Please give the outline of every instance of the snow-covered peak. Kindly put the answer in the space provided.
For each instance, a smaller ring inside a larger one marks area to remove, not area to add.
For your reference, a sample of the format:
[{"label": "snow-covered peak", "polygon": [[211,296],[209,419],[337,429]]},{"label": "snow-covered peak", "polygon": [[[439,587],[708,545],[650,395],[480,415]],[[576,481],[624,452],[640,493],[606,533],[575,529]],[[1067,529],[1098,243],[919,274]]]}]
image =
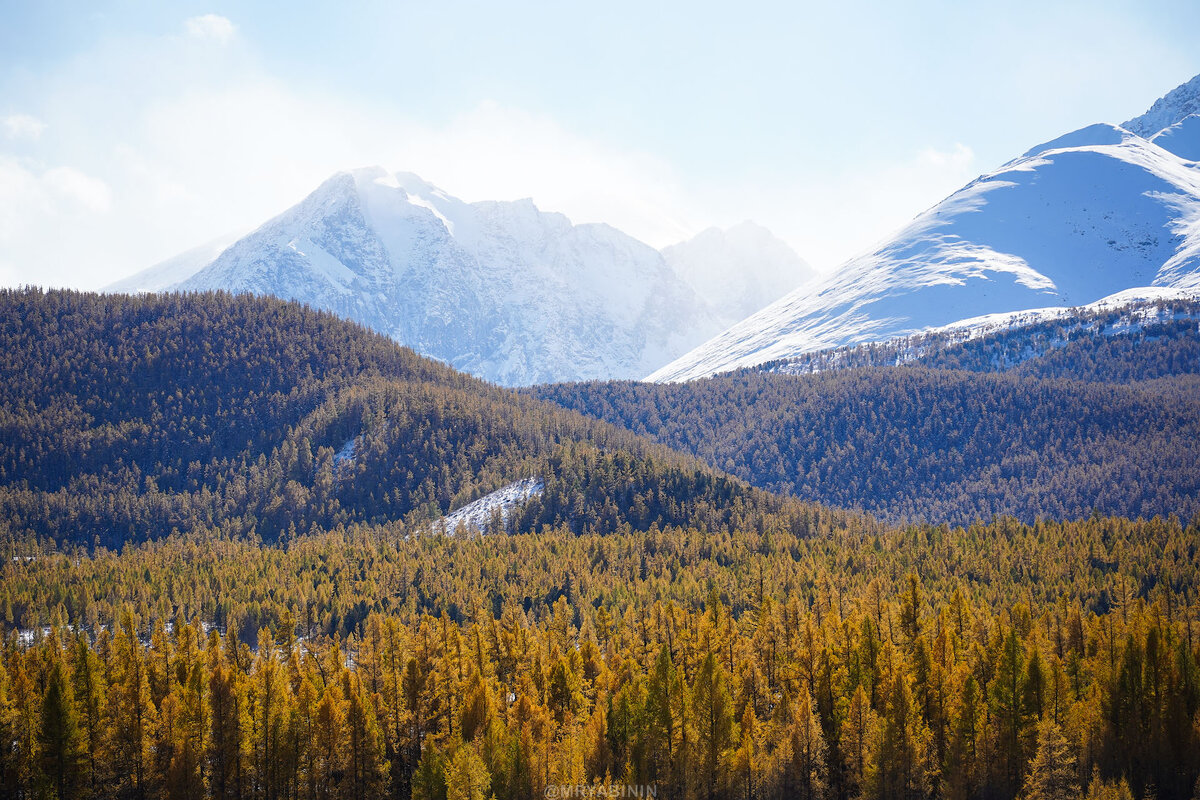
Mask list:
[{"label": "snow-covered peak", "polygon": [[813,270],[789,245],[763,226],[747,221],[724,230],[715,227],[704,230],[691,239],[666,248],[662,252],[670,267],[711,306],[727,326],[766,306],[812,278]]},{"label": "snow-covered peak", "polygon": [[1200,162],[1200,114],[1192,114],[1184,119],[1162,130],[1151,139],[1153,143],[1186,160],[1194,162]]},{"label": "snow-covered peak", "polygon": [[1097,123],[1074,131],[1034,147],[1024,153],[1023,157],[1032,157],[1049,151],[1121,144],[1134,135],[1125,128],[1107,123]]},{"label": "snow-covered peak", "polygon": [[653,381],[681,381],[833,347],[892,338],[974,317],[1056,306],[1079,306],[1133,287],[1200,287],[1200,173],[1191,162],[1118,126],[1097,124],[1039,146],[996,171],[980,177],[916,219],[877,250],[850,260],[834,275],[797,290],[648,377]]},{"label": "snow-covered peak", "polygon": [[1200,74],[1185,83],[1177,87],[1154,103],[1148,111],[1140,116],[1126,122],[1122,127],[1144,138],[1151,138],[1157,133],[1194,114],[1200,114]]},{"label": "snow-covered peak", "polygon": [[467,203],[412,174],[367,167],[334,174],[296,205],[218,253],[191,260],[188,269],[174,272],[170,289],[247,291],[298,300],[365,324],[426,355],[500,384],[517,385],[553,381],[638,377],[676,357],[721,328],[717,318],[689,286],[672,272],[659,252],[605,224],[573,225],[565,215],[542,211],[530,200]]},{"label": "snow-covered peak", "polygon": [[355,168],[344,172],[337,173],[332,177],[336,178],[340,175],[345,174],[349,174],[353,179],[356,185],[361,186],[369,183],[376,182],[395,185],[395,176],[391,175],[386,169],[378,165]]},{"label": "snow-covered peak", "polygon": [[403,189],[411,195],[429,198],[435,197],[442,198],[450,197],[447,193],[415,174],[410,172],[401,171],[389,176],[396,186]]}]

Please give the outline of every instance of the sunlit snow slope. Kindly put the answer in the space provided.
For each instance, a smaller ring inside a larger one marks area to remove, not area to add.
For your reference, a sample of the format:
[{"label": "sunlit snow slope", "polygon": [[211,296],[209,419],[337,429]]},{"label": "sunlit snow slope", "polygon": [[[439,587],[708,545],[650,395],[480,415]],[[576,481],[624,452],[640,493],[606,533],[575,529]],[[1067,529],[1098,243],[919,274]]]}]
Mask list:
[{"label": "sunlit snow slope", "polygon": [[1034,148],[991,174],[985,174],[917,218],[879,249],[851,260],[829,278],[798,289],[649,376],[653,381],[682,381],[846,344],[888,339],[974,317],[1046,307],[1083,305],[1134,287],[1200,288],[1200,167],[1191,159],[1200,77],[1159,101],[1147,115],[1127,123],[1137,128],[1153,122],[1155,143],[1122,127],[1098,123]]}]

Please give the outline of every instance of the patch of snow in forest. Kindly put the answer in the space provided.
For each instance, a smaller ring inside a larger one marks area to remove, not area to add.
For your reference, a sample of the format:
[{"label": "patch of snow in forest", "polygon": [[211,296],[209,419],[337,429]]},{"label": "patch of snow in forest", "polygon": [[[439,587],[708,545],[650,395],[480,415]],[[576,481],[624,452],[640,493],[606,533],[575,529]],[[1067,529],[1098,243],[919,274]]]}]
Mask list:
[{"label": "patch of snow in forest", "polygon": [[512,483],[498,490],[476,500],[444,517],[435,523],[434,527],[452,535],[462,525],[467,531],[487,532],[492,523],[495,512],[499,512],[501,523],[506,522],[513,511],[533,497],[542,495],[545,485],[541,478],[533,477]]}]

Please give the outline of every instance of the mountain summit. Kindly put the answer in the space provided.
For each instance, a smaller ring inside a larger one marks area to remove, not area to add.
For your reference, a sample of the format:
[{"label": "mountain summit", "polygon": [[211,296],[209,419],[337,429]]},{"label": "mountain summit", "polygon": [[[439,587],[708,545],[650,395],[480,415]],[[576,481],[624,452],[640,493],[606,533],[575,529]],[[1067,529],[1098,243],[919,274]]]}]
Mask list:
[{"label": "mountain summit", "polygon": [[425,354],[492,381],[512,385],[562,380],[637,376],[654,369],[720,329],[718,322],[691,288],[675,276],[656,250],[604,224],[573,225],[564,215],[540,211],[531,201],[465,203],[412,174],[369,168],[335,174],[300,203],[226,248],[204,268],[170,287],[186,290],[222,289],[295,299],[359,322]]},{"label": "mountain summit", "polygon": [[1191,115],[1200,114],[1200,74],[1177,87],[1163,97],[1157,100],[1146,113],[1124,123],[1122,127],[1144,138],[1151,138],[1157,133],[1183,120]]},{"label": "mountain summit", "polygon": [[1200,167],[1192,160],[1197,131],[1192,111],[1200,100],[1200,76],[1160,99],[1148,113],[1122,126],[1094,124],[1036,147],[992,173],[983,175],[918,217],[877,250],[851,259],[829,278],[804,286],[746,319],[649,377],[657,381],[687,380],[837,346],[893,338],[972,317],[1037,308],[1084,305],[1130,288],[1200,289]]},{"label": "mountain summit", "polygon": [[753,222],[746,221],[727,229],[708,228],[689,240],[665,248],[662,252],[669,266],[698,293],[720,319],[723,327],[728,327],[783,296],[812,278],[814,271],[792,248],[766,228]]},{"label": "mountain summit", "polygon": [[[475,375],[505,385],[595,379],[636,378],[664,364],[802,282],[808,269],[798,256],[766,230],[751,224],[706,232],[663,253],[605,224],[573,224],[565,215],[538,210],[531,200],[465,203],[411,173],[391,173],[377,167],[335,174],[297,205],[240,239],[202,246],[111,286],[110,291],[223,290],[295,299],[361,323],[413,349]],[[741,287],[722,286],[712,276],[746,277]]]}]

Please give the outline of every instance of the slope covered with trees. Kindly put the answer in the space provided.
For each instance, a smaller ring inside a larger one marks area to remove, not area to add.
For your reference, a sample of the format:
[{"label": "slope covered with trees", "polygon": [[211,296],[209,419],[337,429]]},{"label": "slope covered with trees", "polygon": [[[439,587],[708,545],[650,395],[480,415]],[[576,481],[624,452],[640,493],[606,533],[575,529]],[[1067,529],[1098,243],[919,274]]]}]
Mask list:
[{"label": "slope covered with trees", "polygon": [[851,368],[910,365],[981,372],[1008,372],[1037,377],[1056,377],[1093,382],[1125,383],[1200,373],[1200,300],[1178,299],[1136,302],[1117,307],[1083,308],[1049,319],[1015,320],[1007,327],[980,335],[970,328],[928,332],[881,342],[836,348],[764,364],[759,371],[805,374]]},{"label": "slope covered with trees", "polygon": [[968,528],[882,529],[864,520],[816,514],[801,533],[772,529],[725,533],[679,528],[599,535],[557,529],[526,536],[404,537],[398,524],[306,536],[268,547],[238,537],[212,543],[178,535],[113,551],[51,550],[26,541],[9,545],[0,575],[5,616],[27,634],[9,633],[0,662],[0,796],[196,798],[534,798],[574,792],[638,792],[677,798],[1151,798],[1189,800],[1200,768],[1200,621],[1196,601],[1199,530],[1168,519],[1134,523],[1110,518],[1028,526],[1010,520]]},{"label": "slope covered with trees", "polygon": [[519,478],[541,476],[546,491],[511,520],[523,530],[556,523],[598,530],[692,523],[700,516],[729,526],[738,515],[780,513],[786,503],[645,439],[452,371],[351,323],[283,301],[217,293],[128,297],[24,290],[0,292],[0,522],[12,532],[109,545],[204,527],[269,539],[352,522],[428,521]]},{"label": "slope covered with trees", "polygon": [[[532,390],[539,397],[613,423],[699,457],[758,486],[808,500],[864,510],[890,518],[964,523],[1006,513],[1030,522],[1039,517],[1062,519],[1085,517],[1094,511],[1131,517],[1175,513],[1189,516],[1200,511],[1200,382],[1190,376],[1123,385],[1043,378],[1014,372],[996,374],[915,366],[841,369],[807,376],[746,371],[683,384],[599,383],[553,385]],[[1059,373],[1060,362],[1043,362],[1046,372]],[[1052,358],[1067,358],[1072,351],[1060,350]]]}]

